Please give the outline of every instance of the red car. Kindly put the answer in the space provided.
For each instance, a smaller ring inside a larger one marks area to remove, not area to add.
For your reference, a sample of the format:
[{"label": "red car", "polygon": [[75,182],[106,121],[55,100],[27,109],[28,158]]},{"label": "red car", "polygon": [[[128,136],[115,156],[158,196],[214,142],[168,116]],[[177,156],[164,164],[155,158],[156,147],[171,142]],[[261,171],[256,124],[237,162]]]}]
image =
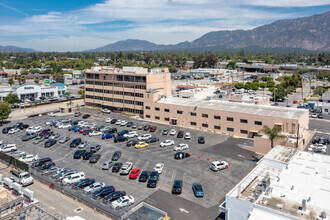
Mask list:
[{"label": "red car", "polygon": [[152,126],[152,128],[151,126],[149,131],[151,132],[155,132],[157,129],[157,127],[156,126]]},{"label": "red car", "polygon": [[136,179],[139,175],[141,170],[139,168],[135,168],[133,169],[132,169],[131,173],[129,175],[129,179]]},{"label": "red car", "polygon": [[48,132],[52,130],[49,129],[45,129],[39,133],[39,136],[43,136]]},{"label": "red car", "polygon": [[294,100],[293,103],[296,104],[297,102],[297,100]]},{"label": "red car", "polygon": [[85,127],[83,128],[80,130],[79,129],[79,133],[82,133],[86,130],[90,128]]}]

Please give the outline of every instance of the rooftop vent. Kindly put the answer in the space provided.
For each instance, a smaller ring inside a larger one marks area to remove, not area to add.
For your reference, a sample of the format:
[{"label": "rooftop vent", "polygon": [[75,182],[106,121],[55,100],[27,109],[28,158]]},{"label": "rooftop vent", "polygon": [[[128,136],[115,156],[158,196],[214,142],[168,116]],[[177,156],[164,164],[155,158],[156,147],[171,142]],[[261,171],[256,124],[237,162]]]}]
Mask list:
[{"label": "rooftop vent", "polygon": [[327,216],[326,212],[322,211],[320,217],[320,218],[325,219],[327,218]]}]

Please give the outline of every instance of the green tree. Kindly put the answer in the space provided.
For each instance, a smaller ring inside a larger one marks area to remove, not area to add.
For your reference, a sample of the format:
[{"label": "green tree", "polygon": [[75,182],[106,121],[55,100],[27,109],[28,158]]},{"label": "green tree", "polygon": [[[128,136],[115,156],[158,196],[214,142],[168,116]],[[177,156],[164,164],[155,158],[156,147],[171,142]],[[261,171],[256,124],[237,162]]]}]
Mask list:
[{"label": "green tree", "polygon": [[16,79],[18,82],[20,86],[22,83],[22,75],[17,75]]},{"label": "green tree", "polygon": [[267,81],[267,88],[270,88],[275,86],[275,82],[273,81]]},{"label": "green tree", "polygon": [[242,83],[235,83],[235,85],[234,85],[236,89],[240,89],[244,88],[244,84]]},{"label": "green tree", "polygon": [[325,88],[321,86],[317,86],[314,90],[314,94],[321,95],[327,90]]},{"label": "green tree", "polygon": [[58,72],[54,74],[54,78],[55,82],[59,82],[64,83],[64,77],[63,73]]},{"label": "green tree", "polygon": [[0,100],[0,120],[4,121],[2,120],[7,119],[10,114],[12,110],[12,109],[9,103],[7,102],[1,102]]},{"label": "green tree", "polygon": [[23,75],[21,76],[21,80],[23,84],[26,83],[26,77],[27,76]]},{"label": "green tree", "polygon": [[35,77],[34,80],[34,81],[37,85],[38,83],[39,85],[40,79],[39,77]]},{"label": "green tree", "polygon": [[29,72],[32,74],[40,73],[41,72],[37,69],[31,69]]},{"label": "green tree", "polygon": [[79,90],[78,89],[78,94],[82,95],[81,96],[81,98],[84,98],[85,96],[85,90],[83,89]]},{"label": "green tree", "polygon": [[176,73],[177,71],[177,67],[176,67],[173,65],[169,67],[169,72],[172,73]]},{"label": "green tree", "polygon": [[66,92],[65,95],[69,96],[71,93],[72,92]]},{"label": "green tree", "polygon": [[9,103],[11,104],[20,102],[19,101],[19,99],[17,94],[12,92],[10,92],[4,99],[4,101]]},{"label": "green tree", "polygon": [[227,66],[228,69],[235,69],[236,62],[232,62],[234,61],[230,62],[229,62]]},{"label": "green tree", "polygon": [[244,89],[249,90],[251,90],[253,85],[253,83],[251,82],[246,82],[244,86]]},{"label": "green tree", "polygon": [[21,75],[28,75],[29,73],[29,71],[25,69],[21,71]]},{"label": "green tree", "polygon": [[13,79],[12,77],[8,79],[8,83],[11,87],[14,83],[15,85],[14,77]]},{"label": "green tree", "polygon": [[271,148],[275,147],[274,146],[274,141],[277,139],[286,138],[285,136],[281,135],[280,134],[281,130],[282,130],[280,126],[274,126],[272,129],[265,125],[261,131],[259,131],[267,135],[269,140],[270,140],[271,144]]}]

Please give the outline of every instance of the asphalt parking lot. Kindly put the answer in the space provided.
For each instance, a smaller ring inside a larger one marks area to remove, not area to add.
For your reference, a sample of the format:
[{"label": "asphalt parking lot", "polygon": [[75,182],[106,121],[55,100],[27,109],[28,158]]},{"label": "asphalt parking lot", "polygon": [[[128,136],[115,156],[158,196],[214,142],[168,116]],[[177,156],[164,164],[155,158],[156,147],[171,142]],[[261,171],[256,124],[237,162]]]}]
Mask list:
[{"label": "asphalt parking lot", "polygon": [[[32,140],[26,142],[20,141],[25,132],[21,131],[13,135],[5,134],[0,134],[0,138],[6,143],[16,143],[19,150],[38,154],[40,158],[50,156],[58,166],[71,168],[84,172],[86,176],[116,187],[116,191],[124,191],[135,198],[136,204],[143,201],[155,206],[167,212],[172,219],[214,219],[219,215],[218,206],[224,199],[226,193],[232,188],[249,172],[256,166],[258,155],[240,148],[236,145],[246,140],[234,139],[228,136],[187,129],[132,119],[120,114],[111,114],[110,117],[136,122],[140,124],[152,124],[157,126],[157,131],[151,135],[157,137],[162,141],[168,139],[173,139],[176,144],[185,143],[189,145],[187,152],[193,156],[180,160],[175,160],[173,146],[160,148],[158,143],[150,144],[149,148],[137,149],[130,147],[126,147],[126,143],[113,143],[113,139],[102,140],[100,136],[91,137],[63,129],[51,128],[58,133],[70,135],[71,140],[63,144],[58,143],[50,148],[44,148],[44,142],[34,145]],[[136,180],[131,180],[126,176],[121,176],[117,173],[113,173],[109,170],[105,171],[101,169],[103,161],[111,159],[113,152],[119,150],[123,153],[119,162],[132,162],[134,168],[138,167],[142,170],[153,170],[156,163],[164,163],[165,166],[155,189],[146,188],[146,183],[141,183]],[[70,148],[69,143],[78,136],[89,142],[87,149],[93,144],[101,144],[101,150],[97,152],[102,155],[97,164],[91,164],[87,161],[73,159],[73,155],[77,148]],[[191,140],[185,140],[167,135],[167,137],[161,134],[161,129],[169,129],[173,128],[191,133]],[[46,129],[45,120],[63,118],[59,117],[40,116],[35,118],[20,120],[31,126],[41,126]],[[217,172],[213,172],[209,169],[211,162],[217,159],[226,160],[230,165],[228,169]],[[183,179],[183,192],[179,196],[171,194],[172,184],[175,179]],[[191,188],[194,182],[202,183],[205,194],[204,198],[196,198],[193,194]],[[105,120],[97,117],[91,117],[83,121],[95,122],[99,125],[106,125]],[[197,136],[205,136],[206,144],[197,144]],[[81,119],[81,117],[75,118],[72,114],[64,117],[74,120]],[[109,125],[120,130],[128,129],[118,125]],[[144,134],[148,132],[137,130],[138,134]],[[13,121],[7,126],[17,123]]]},{"label": "asphalt parking lot", "polygon": [[[326,139],[330,140],[330,135],[328,134],[320,133],[316,133],[313,138],[312,138],[310,142],[306,148],[305,150],[308,151],[308,149],[312,143],[312,139],[313,140],[317,138],[328,138]],[[330,147],[329,147],[330,145],[327,145],[327,149],[325,153],[326,155],[330,155]]]}]

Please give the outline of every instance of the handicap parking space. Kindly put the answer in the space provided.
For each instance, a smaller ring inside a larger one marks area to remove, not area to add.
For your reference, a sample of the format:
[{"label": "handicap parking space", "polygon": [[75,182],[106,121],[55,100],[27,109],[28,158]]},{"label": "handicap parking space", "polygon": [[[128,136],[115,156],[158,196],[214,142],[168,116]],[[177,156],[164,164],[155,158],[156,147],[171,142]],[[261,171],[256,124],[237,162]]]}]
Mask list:
[{"label": "handicap parking space", "polygon": [[[40,158],[50,156],[58,166],[68,167],[85,172],[86,177],[90,177],[116,187],[120,190],[126,191],[128,195],[133,195],[137,203],[146,199],[157,190],[162,190],[171,194],[172,185],[174,180],[180,179],[184,181],[183,192],[180,197],[207,208],[217,205],[221,198],[244,176],[254,168],[256,164],[255,161],[248,160],[253,153],[248,153],[240,148],[236,150],[239,141],[235,140],[231,140],[228,136],[171,126],[132,119],[120,114],[111,114],[109,117],[131,121],[141,124],[157,125],[156,133],[129,128],[122,126],[106,123],[104,118],[91,117],[83,121],[95,122],[99,125],[103,125],[115,127],[120,131],[125,129],[128,130],[136,130],[139,135],[144,134],[150,134],[154,137],[159,138],[160,142],[155,143],[151,143],[148,148],[136,149],[133,147],[126,147],[126,142],[118,143],[114,143],[112,139],[102,140],[100,136],[89,137],[66,129],[50,128],[55,131],[70,136],[70,140],[63,144],[57,143],[53,146],[49,148],[44,148],[44,142],[34,145],[32,140],[25,142],[20,141],[24,132],[20,132],[11,136],[1,134],[1,139],[8,143],[12,142],[16,143],[19,149],[31,153],[36,152]],[[114,152],[119,150],[123,153],[118,162],[133,162],[133,168],[139,168],[143,171],[146,170],[152,171],[157,163],[163,163],[164,167],[156,188],[152,189],[146,187],[146,183],[141,183],[136,180],[129,180],[128,175],[122,176],[117,173],[112,173],[111,170],[102,170],[101,168],[104,161],[110,160]],[[70,148],[69,144],[73,139],[79,137],[89,142],[88,146],[82,149],[89,150],[90,146],[94,144],[100,144],[101,148],[97,153],[102,155],[100,160],[95,164],[90,164],[88,161],[73,159],[73,155],[76,150],[81,148]],[[180,160],[175,160],[173,147],[181,143],[189,144],[189,149],[183,152],[191,153],[191,157]],[[41,126],[46,129],[45,121],[51,119],[58,119],[57,117],[42,116],[31,119],[27,119],[23,122],[33,126]],[[191,135],[191,140],[186,140],[169,135],[162,135],[162,129],[169,130],[173,128],[177,131],[189,132]],[[217,172],[210,170],[210,166],[211,162],[219,159],[226,160],[231,166],[227,169]],[[204,199],[196,199],[192,192],[191,187],[194,182],[201,182],[206,193]],[[174,140],[175,144],[173,146],[163,147],[158,146],[161,142],[168,139]],[[198,136],[205,136],[206,144],[198,144],[197,141]],[[73,120],[82,119],[70,115],[65,117]],[[240,153],[243,157],[236,156]]]}]

